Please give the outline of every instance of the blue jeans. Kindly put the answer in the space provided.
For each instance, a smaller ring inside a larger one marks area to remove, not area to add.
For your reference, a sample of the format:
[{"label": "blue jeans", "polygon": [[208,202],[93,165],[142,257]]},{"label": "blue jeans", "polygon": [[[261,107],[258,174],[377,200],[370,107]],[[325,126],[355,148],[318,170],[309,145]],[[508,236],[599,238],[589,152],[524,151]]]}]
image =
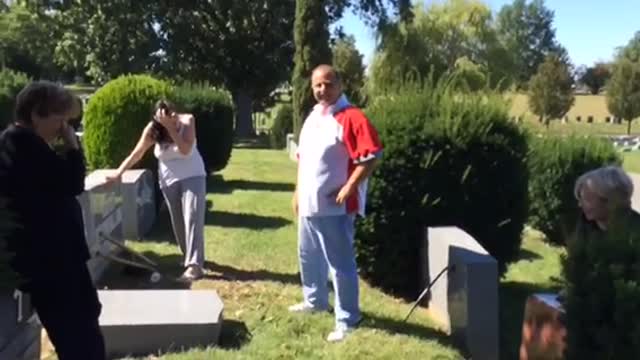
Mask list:
[{"label": "blue jeans", "polygon": [[355,326],[360,320],[358,275],[353,244],[354,234],[354,215],[342,215],[338,216],[299,217],[299,257],[304,299],[305,304],[319,310],[328,309],[328,272],[331,271],[335,293],[335,313],[337,326]]}]

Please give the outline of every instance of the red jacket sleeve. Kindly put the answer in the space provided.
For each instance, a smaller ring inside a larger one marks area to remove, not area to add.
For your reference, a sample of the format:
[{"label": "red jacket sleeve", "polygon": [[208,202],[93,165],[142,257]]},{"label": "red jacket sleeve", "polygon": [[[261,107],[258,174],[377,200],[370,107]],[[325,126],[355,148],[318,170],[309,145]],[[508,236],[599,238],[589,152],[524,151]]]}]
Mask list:
[{"label": "red jacket sleeve", "polygon": [[368,161],[380,156],[383,147],[379,139],[378,132],[361,110],[354,108],[347,108],[342,115],[343,140],[352,161],[357,164]]}]

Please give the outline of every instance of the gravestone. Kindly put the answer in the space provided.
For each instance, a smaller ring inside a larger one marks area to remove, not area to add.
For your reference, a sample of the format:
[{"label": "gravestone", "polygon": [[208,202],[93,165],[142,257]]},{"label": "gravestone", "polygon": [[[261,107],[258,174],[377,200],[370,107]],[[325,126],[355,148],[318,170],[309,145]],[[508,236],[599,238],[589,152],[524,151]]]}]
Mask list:
[{"label": "gravestone", "polygon": [[297,144],[294,139],[294,135],[292,134],[288,134],[287,137],[287,149],[289,156],[292,161],[297,161],[297,154],[296,156],[297,150]]},{"label": "gravestone", "polygon": [[498,263],[471,235],[456,227],[431,227],[426,229],[424,245],[421,254],[422,260],[422,281],[426,285],[444,269],[453,265],[455,268],[443,274],[433,286],[428,301],[428,309],[433,318],[452,336],[463,343],[474,359],[493,360],[499,357],[498,275]]},{"label": "gravestone", "polygon": [[151,171],[143,169],[127,170],[122,176],[122,180],[121,187],[123,203],[122,211],[123,215],[123,235],[125,239],[140,240],[150,231],[155,219],[155,208],[156,210],[154,191],[154,179]]},{"label": "gravestone", "polygon": [[87,263],[94,282],[98,282],[106,270],[110,262],[104,255],[112,255],[119,252],[118,247],[104,240],[108,238],[123,243],[123,201],[120,183],[104,184],[105,176],[109,171],[103,170],[97,170],[88,175],[85,180],[85,192],[78,196],[82,209],[85,231],[85,235],[91,257]]},{"label": "gravestone", "polygon": [[33,360],[40,359],[40,353],[41,345],[40,338],[42,328],[31,306],[28,295],[16,290],[12,293],[0,294],[0,359],[25,360]]},{"label": "gravestone", "polygon": [[216,292],[212,290],[111,290],[107,291],[99,291],[99,297],[103,307],[100,323],[109,357],[141,356],[163,352],[184,350],[195,347],[205,347],[218,344],[223,318],[223,304]]}]

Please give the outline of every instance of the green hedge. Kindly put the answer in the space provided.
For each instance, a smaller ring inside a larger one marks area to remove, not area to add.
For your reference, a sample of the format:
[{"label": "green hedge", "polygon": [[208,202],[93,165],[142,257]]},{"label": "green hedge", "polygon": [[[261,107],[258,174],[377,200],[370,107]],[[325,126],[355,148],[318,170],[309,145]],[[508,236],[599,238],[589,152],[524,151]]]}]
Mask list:
[{"label": "green hedge", "polygon": [[15,98],[22,89],[31,82],[28,76],[22,73],[6,68],[0,68],[0,129],[6,127],[9,123],[13,121],[14,115]]},{"label": "green hedge", "polygon": [[230,94],[225,91],[217,90],[203,84],[190,84],[186,83],[175,88],[173,100],[179,110],[193,114],[196,120],[197,146],[203,157],[208,172],[218,171],[225,168],[231,155],[234,136],[234,109]]},{"label": "green hedge", "polygon": [[610,141],[604,139],[588,137],[550,137],[532,137],[530,143],[529,167],[531,176],[529,186],[530,209],[528,222],[533,227],[543,232],[551,242],[558,244],[564,244],[567,238],[575,229],[577,214],[579,214],[578,205],[573,193],[575,182],[579,176],[588,171],[609,164],[621,164],[621,159]]},{"label": "green hedge", "polygon": [[563,258],[563,272],[567,287],[564,305],[566,313],[567,339],[567,359],[640,359],[640,277],[640,220],[637,214],[625,214],[619,213],[612,217],[613,223],[609,224],[606,234],[594,235],[592,231],[583,231],[588,226],[581,222],[577,236],[567,243],[567,256]]},{"label": "green hedge", "polygon": [[293,109],[291,104],[287,103],[276,105],[273,123],[270,135],[270,143],[272,148],[277,149],[282,149],[286,147],[286,138],[288,134],[293,133]]},{"label": "green hedge", "polygon": [[[88,166],[93,169],[106,168],[116,168],[132,150],[137,142],[143,129],[150,120],[153,107],[156,101],[171,96],[172,87],[167,83],[145,75],[125,75],[111,81],[104,85],[91,97],[84,114],[84,129],[83,142]],[[139,167],[149,169],[157,173],[157,164],[150,150]]]},{"label": "green hedge", "polygon": [[414,296],[424,284],[419,283],[419,252],[425,226],[451,225],[460,227],[480,242],[499,262],[501,271],[518,255],[522,232],[527,215],[528,199],[527,137],[517,126],[508,121],[507,106],[499,95],[471,93],[462,95],[453,91],[451,80],[444,79],[435,84],[427,84],[423,87],[408,87],[404,90],[375,100],[367,113],[377,127],[385,148],[383,160],[371,180],[367,208],[368,216],[358,223],[356,248],[358,262],[362,275],[372,283],[392,292]]}]

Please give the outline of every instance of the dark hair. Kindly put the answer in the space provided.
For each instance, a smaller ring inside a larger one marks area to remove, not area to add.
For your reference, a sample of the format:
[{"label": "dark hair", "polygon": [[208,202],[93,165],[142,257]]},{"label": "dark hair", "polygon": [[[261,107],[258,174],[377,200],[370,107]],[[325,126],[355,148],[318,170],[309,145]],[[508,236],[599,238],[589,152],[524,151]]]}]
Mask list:
[{"label": "dark hair", "polygon": [[158,143],[168,143],[172,142],[172,141],[165,127],[161,124],[155,119],[155,115],[159,109],[166,113],[174,112],[175,108],[173,104],[166,100],[159,100],[155,105],[153,109],[152,120],[152,128],[151,135],[152,139]]},{"label": "dark hair", "polygon": [[58,115],[67,113],[72,111],[76,105],[75,98],[71,92],[60,85],[47,81],[35,81],[24,87],[19,93],[16,98],[15,115],[15,119],[23,124],[32,125],[33,121],[32,114],[35,111],[38,116],[45,117],[54,114]]}]

